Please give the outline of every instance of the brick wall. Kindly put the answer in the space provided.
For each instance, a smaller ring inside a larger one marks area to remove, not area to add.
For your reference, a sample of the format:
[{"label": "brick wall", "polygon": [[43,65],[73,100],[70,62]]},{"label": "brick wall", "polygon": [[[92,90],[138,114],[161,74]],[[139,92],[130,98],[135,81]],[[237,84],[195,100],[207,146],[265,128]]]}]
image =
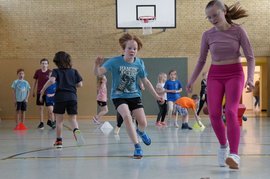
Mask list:
[{"label": "brick wall", "polygon": [[[0,45],[1,51],[0,55],[1,73],[0,77],[1,81],[0,106],[2,109],[2,115],[7,116],[12,116],[14,112],[12,100],[12,92],[10,88],[10,84],[16,77],[16,69],[21,67],[26,68],[26,79],[32,84],[32,77],[35,69],[39,68],[39,60],[44,57],[49,58],[51,62],[55,52],[62,50],[66,51],[71,54],[74,61],[74,67],[80,70],[84,78],[84,87],[79,90],[79,97],[84,99],[79,101],[80,114],[87,117],[94,114],[96,108],[95,95],[96,91],[95,84],[95,78],[92,74],[93,62],[95,57],[100,54],[106,57],[110,57],[120,54],[121,50],[118,44],[118,38],[123,34],[122,30],[116,29],[115,18],[115,0],[24,0],[14,0],[10,1],[0,1]],[[128,31],[141,37],[144,43],[144,47],[139,53],[139,57],[179,57],[184,56],[189,58],[189,75],[191,74],[198,56],[201,36],[202,32],[211,27],[207,20],[205,19],[204,8],[208,1],[202,0],[177,0],[177,29],[169,29],[165,32],[160,33],[161,30],[154,29],[153,34],[149,36],[143,36],[140,29]],[[244,8],[248,9],[250,16],[238,22],[243,24],[249,35],[256,56],[270,56],[270,32],[269,28],[270,22],[270,4],[269,0],[244,0],[240,2]],[[30,108],[28,112],[29,115],[35,117],[37,114],[33,98],[29,102]],[[228,5],[236,1],[225,1]],[[194,86],[199,89],[199,83]],[[209,61],[205,68],[206,70],[209,65]]]}]

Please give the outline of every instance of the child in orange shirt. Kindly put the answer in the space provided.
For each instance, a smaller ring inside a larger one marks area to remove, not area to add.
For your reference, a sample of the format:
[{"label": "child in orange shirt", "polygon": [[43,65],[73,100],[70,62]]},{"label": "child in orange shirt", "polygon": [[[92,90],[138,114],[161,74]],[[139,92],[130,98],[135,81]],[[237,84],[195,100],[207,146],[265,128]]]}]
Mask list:
[{"label": "child in orange shirt", "polygon": [[181,129],[187,129],[192,130],[192,126],[191,128],[188,124],[189,115],[188,117],[188,110],[186,109],[191,108],[193,110],[194,116],[199,126],[201,127],[203,126],[198,115],[197,116],[196,104],[198,103],[199,99],[198,95],[192,95],[192,97],[191,98],[187,97],[183,97],[179,98],[175,101],[175,105],[176,109],[178,112],[182,117],[182,125]]}]

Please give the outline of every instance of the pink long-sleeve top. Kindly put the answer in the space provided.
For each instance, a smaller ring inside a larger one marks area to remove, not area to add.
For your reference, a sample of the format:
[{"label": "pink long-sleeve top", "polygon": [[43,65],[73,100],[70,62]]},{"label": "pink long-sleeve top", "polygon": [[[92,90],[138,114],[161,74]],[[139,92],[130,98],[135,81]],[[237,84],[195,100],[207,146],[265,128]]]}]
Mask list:
[{"label": "pink long-sleeve top", "polygon": [[197,64],[190,80],[189,84],[193,84],[197,78],[205,64],[207,58],[208,50],[210,50],[212,61],[219,61],[224,60],[222,61],[233,59],[237,59],[241,56],[240,49],[240,45],[242,48],[245,56],[247,60],[248,70],[248,81],[253,84],[255,61],[254,54],[246,32],[240,25],[232,25],[229,29],[222,31],[218,30],[214,27],[207,31],[203,33],[201,43],[200,55]]}]

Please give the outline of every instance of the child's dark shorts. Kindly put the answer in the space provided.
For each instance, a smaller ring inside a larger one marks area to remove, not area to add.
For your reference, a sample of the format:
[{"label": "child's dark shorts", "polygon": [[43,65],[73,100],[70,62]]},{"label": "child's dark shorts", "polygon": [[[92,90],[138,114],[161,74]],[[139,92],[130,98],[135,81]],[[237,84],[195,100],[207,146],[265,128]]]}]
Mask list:
[{"label": "child's dark shorts", "polygon": [[107,105],[107,102],[101,101],[97,101],[98,106],[103,107]]},{"label": "child's dark shorts", "polygon": [[143,108],[143,106],[142,101],[140,97],[135,97],[137,98],[119,98],[113,99],[113,102],[115,106],[115,110],[116,109],[122,104],[127,104],[129,108],[130,111],[132,111],[136,109]]},{"label": "child's dark shorts", "polygon": [[76,115],[77,113],[77,101],[66,101],[64,102],[55,102],[53,112],[57,114],[64,114],[65,112],[66,110],[67,112],[67,114],[70,115]]},{"label": "child's dark shorts", "polygon": [[16,102],[16,111],[26,111],[27,109],[27,103],[24,101],[20,102]]}]

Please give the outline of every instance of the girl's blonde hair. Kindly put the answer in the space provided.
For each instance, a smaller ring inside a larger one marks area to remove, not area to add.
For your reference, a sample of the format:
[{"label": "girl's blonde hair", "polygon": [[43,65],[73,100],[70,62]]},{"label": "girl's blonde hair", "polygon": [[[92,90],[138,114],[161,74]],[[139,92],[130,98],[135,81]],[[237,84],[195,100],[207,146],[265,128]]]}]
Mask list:
[{"label": "girl's blonde hair", "polygon": [[163,78],[167,78],[167,74],[162,72],[162,74],[161,72],[158,76],[158,82],[160,82]]},{"label": "girl's blonde hair", "polygon": [[225,17],[228,23],[230,24],[234,24],[232,20],[236,20],[241,18],[246,17],[248,16],[247,11],[241,7],[239,2],[237,2],[229,6],[228,6],[222,2],[224,1],[218,0],[212,0],[207,4],[206,9],[215,5],[221,9],[226,12]]}]

